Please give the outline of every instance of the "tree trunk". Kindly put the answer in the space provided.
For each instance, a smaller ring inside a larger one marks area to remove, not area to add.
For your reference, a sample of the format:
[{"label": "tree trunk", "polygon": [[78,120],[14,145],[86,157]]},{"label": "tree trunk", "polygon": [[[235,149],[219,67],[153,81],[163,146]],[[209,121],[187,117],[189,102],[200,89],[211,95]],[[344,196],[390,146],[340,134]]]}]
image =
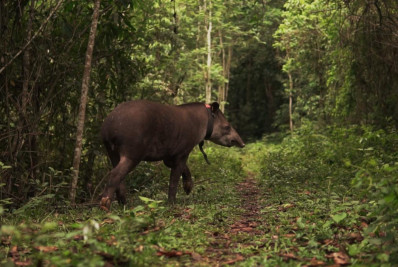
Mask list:
[{"label": "tree trunk", "polygon": [[[293,127],[292,108],[293,96],[293,81],[291,71],[292,70],[288,69],[287,72],[289,80],[289,125],[291,133],[293,133],[294,128]],[[290,41],[290,37],[289,35],[287,40],[286,55],[286,62],[288,62],[290,58],[290,49],[289,45]]]},{"label": "tree trunk", "polygon": [[212,86],[211,81],[211,66],[212,62],[211,53],[212,52],[211,47],[211,41],[212,21],[211,0],[209,0],[208,12],[207,39],[207,58],[206,73],[205,77],[206,85],[205,84],[206,90],[206,103],[210,103],[211,101]]},{"label": "tree trunk", "polygon": [[[218,103],[219,101],[221,111],[224,113],[225,107],[225,87],[226,83],[223,82],[223,83],[219,85],[218,99]],[[223,43],[223,38],[221,30],[219,32],[220,43],[222,59],[223,77],[225,79],[227,79],[226,70],[226,66],[225,49]]]},{"label": "tree trunk", "polygon": [[224,93],[225,93],[224,99],[227,100],[228,98],[229,83],[230,79],[230,70],[232,57],[233,49],[232,51],[232,46],[231,44],[228,48],[228,55],[226,65],[226,72],[227,76],[226,77],[227,81],[225,83],[225,89]]},{"label": "tree trunk", "polygon": [[91,65],[96,32],[98,21],[100,5],[100,0],[95,0],[91,27],[88,42],[86,54],[84,71],[82,81],[82,87],[78,118],[77,126],[76,141],[73,162],[73,173],[70,192],[70,199],[71,205],[75,205],[76,191],[79,173],[79,169],[82,149],[82,143],[84,126],[86,107],[87,102],[88,88],[90,79]]},{"label": "tree trunk", "polygon": [[[22,150],[29,151],[28,153],[33,153],[28,142],[28,147],[25,149],[22,148],[25,146],[27,140],[30,139],[29,134],[29,127],[28,110],[27,108],[30,101],[31,96],[31,92],[29,90],[29,85],[31,73],[31,57],[30,53],[32,48],[28,47],[23,51],[22,64],[22,75],[23,79],[22,86],[22,90],[20,98],[20,104],[18,108],[19,115],[19,119],[17,125],[17,129],[16,134],[14,138],[12,149],[13,153],[12,157],[14,162],[23,161],[24,152],[21,152],[22,156],[19,155]],[[28,20],[26,32],[26,37],[27,43],[32,37],[34,4],[34,0],[32,0],[30,3]],[[20,179],[24,194],[24,198],[26,198],[26,194],[29,190],[29,175],[22,177],[21,181]],[[8,187],[11,191],[13,181],[10,178]]]},{"label": "tree trunk", "polygon": [[289,80],[289,119],[290,131],[293,132],[293,127],[292,110],[292,99],[293,85],[293,81],[292,76],[289,70],[288,74]]}]

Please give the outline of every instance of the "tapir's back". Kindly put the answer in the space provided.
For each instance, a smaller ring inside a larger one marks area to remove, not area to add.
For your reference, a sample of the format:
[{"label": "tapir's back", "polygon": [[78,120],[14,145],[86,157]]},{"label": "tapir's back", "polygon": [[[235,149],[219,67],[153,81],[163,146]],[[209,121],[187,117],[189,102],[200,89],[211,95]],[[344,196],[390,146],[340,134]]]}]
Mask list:
[{"label": "tapir's back", "polygon": [[166,114],[170,113],[170,106],[144,100],[138,100],[134,101],[130,101],[119,104],[106,118],[102,124],[101,133],[103,140],[105,141],[122,143],[132,139],[139,140],[141,143],[145,136],[156,130],[158,117],[162,114]]},{"label": "tapir's back", "polygon": [[191,150],[197,143],[200,137],[195,136],[203,134],[192,128],[202,126],[195,123],[197,115],[195,111],[195,104],[190,110],[186,105],[182,106],[172,106],[144,100],[139,100],[121,103],[113,110],[104,121],[101,131],[102,138],[104,142],[112,147],[116,147],[119,152],[129,154],[129,156],[146,160],[159,160],[177,153],[181,153],[187,150]]}]

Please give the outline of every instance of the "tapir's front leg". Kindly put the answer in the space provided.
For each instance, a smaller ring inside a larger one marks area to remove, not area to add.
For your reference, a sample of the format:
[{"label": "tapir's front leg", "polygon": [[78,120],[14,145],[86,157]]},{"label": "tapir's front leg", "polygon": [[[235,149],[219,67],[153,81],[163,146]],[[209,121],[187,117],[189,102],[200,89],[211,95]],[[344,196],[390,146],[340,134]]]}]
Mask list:
[{"label": "tapir's front leg", "polygon": [[191,175],[189,168],[185,165],[185,167],[182,173],[183,182],[183,186],[184,190],[185,191],[187,195],[191,192],[193,187],[193,183]]},{"label": "tapir's front leg", "polygon": [[179,164],[177,165],[171,169],[169,186],[168,199],[169,203],[175,203],[179,180],[183,171],[184,166],[181,164]]}]

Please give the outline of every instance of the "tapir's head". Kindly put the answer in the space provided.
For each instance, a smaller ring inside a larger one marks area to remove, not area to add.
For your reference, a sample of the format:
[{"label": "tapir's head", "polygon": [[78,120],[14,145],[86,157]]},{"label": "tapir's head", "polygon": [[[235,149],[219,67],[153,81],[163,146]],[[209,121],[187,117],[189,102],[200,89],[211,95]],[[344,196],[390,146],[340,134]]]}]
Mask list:
[{"label": "tapir's head", "polygon": [[219,145],[230,147],[235,146],[243,148],[245,145],[241,138],[234,128],[230,124],[226,119],[224,115],[219,108],[219,104],[215,101],[210,107],[212,112],[213,118],[213,131],[209,139],[211,141]]}]

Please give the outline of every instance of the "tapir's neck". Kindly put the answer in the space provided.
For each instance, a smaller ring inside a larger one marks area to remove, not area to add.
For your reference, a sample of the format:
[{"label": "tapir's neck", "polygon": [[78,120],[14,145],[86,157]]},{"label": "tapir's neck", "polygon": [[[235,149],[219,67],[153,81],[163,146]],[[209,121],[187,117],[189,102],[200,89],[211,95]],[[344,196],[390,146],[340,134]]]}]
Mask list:
[{"label": "tapir's neck", "polygon": [[205,104],[201,103],[191,103],[187,104],[184,104],[177,107],[184,109],[188,116],[189,124],[196,124],[190,126],[195,129],[196,140],[196,144],[206,139],[209,139],[213,131],[214,119],[211,112],[211,109],[207,108]]},{"label": "tapir's neck", "polygon": [[213,131],[214,121],[214,116],[212,112],[210,107],[207,105],[206,104],[206,108],[208,115],[208,121],[207,125],[206,134],[204,139],[207,140],[211,137]]}]

